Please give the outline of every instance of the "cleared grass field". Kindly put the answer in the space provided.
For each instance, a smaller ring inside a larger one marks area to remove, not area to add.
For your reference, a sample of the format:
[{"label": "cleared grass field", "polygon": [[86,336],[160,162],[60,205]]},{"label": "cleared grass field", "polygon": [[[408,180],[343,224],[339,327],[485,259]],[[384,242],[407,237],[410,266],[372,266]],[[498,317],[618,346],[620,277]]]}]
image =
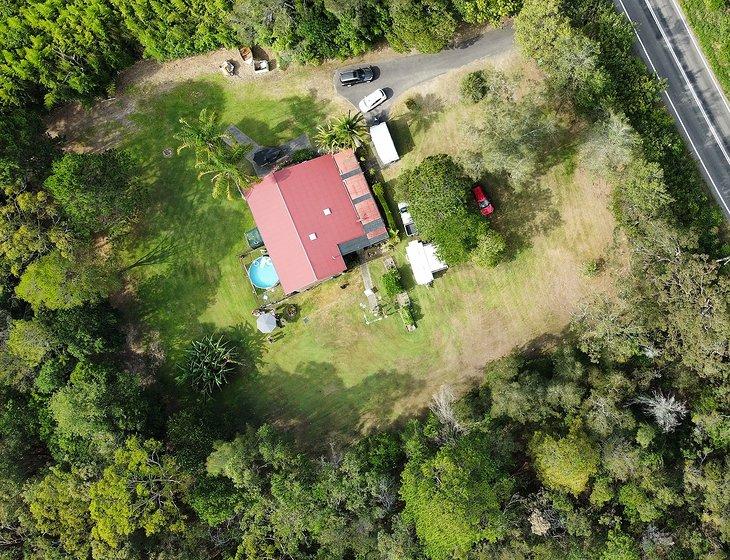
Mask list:
[{"label": "cleared grass field", "polygon": [[701,45],[704,54],[710,64],[715,75],[721,84],[726,96],[730,97],[730,4],[725,0],[679,0],[680,5]]},{"label": "cleared grass field", "polygon": [[[233,123],[261,143],[272,145],[305,132],[311,134],[324,119],[347,110],[333,95],[328,80],[331,68],[286,73],[287,80],[229,82],[217,77],[188,82],[160,93],[139,91],[135,110],[115,130],[102,129],[103,134],[115,133],[141,160],[152,197],[144,222],[126,248],[129,263],[146,256],[149,263],[129,271],[129,290],[136,295],[131,310],[157,333],[167,359],[167,374],[172,374],[190,340],[205,333],[222,331],[245,348],[257,371],[251,378],[234,378],[220,396],[220,403],[237,422],[269,420],[290,428],[315,447],[334,435],[348,436],[414,415],[427,406],[430,395],[444,382],[466,389],[478,378],[485,363],[509,353],[514,347],[536,344],[562,332],[581,297],[607,288],[607,278],[588,279],[579,272],[584,260],[603,255],[612,239],[613,219],[606,208],[607,188],[587,180],[570,157],[550,170],[534,191],[518,194],[490,186],[497,210],[496,226],[510,238],[510,259],[491,270],[463,266],[446,271],[431,286],[411,289],[418,329],[408,334],[397,314],[367,326],[360,304],[365,301],[360,273],[356,270],[294,297],[302,312],[271,345],[254,330],[254,296],[238,257],[247,250],[243,232],[254,224],[244,201],[212,200],[208,182],[197,182],[190,153],[166,158],[162,150],[177,147],[173,137],[180,117],[194,118],[204,106],[220,112],[222,126]],[[464,108],[452,98],[460,74],[440,79],[438,88],[423,92],[432,103],[426,121],[415,123],[394,113],[398,143],[410,142],[402,162],[385,174],[388,180],[429,154],[456,150],[462,141],[459,124]],[[396,260],[408,281],[403,243],[395,251]],[[369,264],[374,277],[383,273],[381,261]]]}]

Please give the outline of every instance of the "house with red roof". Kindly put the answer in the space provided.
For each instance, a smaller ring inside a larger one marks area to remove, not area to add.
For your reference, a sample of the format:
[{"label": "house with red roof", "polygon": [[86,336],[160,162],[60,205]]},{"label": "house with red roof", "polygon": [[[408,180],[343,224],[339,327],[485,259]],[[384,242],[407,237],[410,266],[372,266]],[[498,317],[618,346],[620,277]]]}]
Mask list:
[{"label": "house with red roof", "polygon": [[287,294],[302,291],[322,281],[338,275],[346,270],[344,256],[364,249],[389,238],[387,230],[353,149],[333,154],[329,154],[270,173],[245,194],[261,237],[278,275],[283,291]]}]

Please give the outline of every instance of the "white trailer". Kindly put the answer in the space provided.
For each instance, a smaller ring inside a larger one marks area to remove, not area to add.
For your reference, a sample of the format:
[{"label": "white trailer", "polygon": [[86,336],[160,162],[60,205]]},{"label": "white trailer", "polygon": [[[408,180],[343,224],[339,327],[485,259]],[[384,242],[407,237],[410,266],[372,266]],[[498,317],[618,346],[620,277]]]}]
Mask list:
[{"label": "white trailer", "polygon": [[447,264],[440,260],[436,254],[436,247],[432,244],[425,244],[416,240],[411,240],[406,248],[406,256],[411,266],[416,283],[420,285],[429,285],[434,279],[434,274],[448,268]]},{"label": "white trailer", "polygon": [[378,157],[383,165],[389,164],[398,160],[399,156],[385,121],[370,128],[370,135]]}]

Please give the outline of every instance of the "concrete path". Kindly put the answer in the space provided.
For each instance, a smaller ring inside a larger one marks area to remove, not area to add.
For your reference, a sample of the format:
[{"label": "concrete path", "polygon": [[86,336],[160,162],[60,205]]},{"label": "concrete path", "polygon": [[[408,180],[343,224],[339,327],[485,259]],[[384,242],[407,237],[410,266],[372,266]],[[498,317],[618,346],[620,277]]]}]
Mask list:
[{"label": "concrete path", "polygon": [[378,300],[374,293],[374,285],[367,262],[365,262],[363,257],[361,257],[360,271],[366,295],[370,309],[370,311],[374,313],[377,309],[378,305]]},{"label": "concrete path", "polygon": [[334,73],[333,79],[335,90],[357,108],[357,103],[368,94],[377,89],[383,89],[388,97],[387,101],[366,115],[369,121],[379,118],[384,119],[393,103],[401,94],[413,87],[454,69],[461,67],[480,59],[501,55],[514,49],[514,34],[510,25],[504,28],[492,30],[434,54],[420,54],[405,56],[383,61],[373,66],[375,71],[375,80],[367,84],[360,84],[350,87],[343,87],[339,81],[339,72],[344,69],[365,66],[367,62],[342,68]]},{"label": "concrete path", "polygon": [[618,10],[635,23],[637,41],[636,50],[655,74],[667,80],[667,88],[663,95],[667,107],[674,118],[680,132],[684,137],[715,199],[728,220],[730,220],[730,106],[707,62],[676,0],[614,0]]}]

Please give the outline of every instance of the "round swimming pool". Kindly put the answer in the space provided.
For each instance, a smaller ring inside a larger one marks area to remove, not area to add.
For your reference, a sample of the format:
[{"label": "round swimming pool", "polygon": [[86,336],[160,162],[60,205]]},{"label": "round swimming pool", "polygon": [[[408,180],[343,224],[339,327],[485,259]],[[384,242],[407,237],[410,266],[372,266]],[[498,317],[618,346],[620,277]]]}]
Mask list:
[{"label": "round swimming pool", "polygon": [[268,289],[277,285],[279,281],[279,278],[272,261],[269,256],[261,256],[254,260],[248,268],[248,274],[251,281],[254,286],[261,289]]}]

